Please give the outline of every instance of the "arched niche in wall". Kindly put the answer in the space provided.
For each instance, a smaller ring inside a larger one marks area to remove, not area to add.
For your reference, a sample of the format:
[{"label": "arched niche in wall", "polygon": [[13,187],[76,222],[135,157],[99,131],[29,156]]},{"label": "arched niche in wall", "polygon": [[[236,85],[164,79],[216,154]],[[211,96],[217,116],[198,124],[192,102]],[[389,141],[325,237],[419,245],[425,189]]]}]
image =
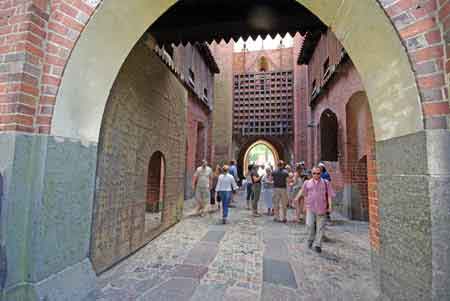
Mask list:
[{"label": "arched niche in wall", "polygon": [[335,113],[328,109],[321,114],[320,120],[320,145],[321,155],[320,159],[323,161],[338,161],[338,122],[337,117]]},{"label": "arched niche in wall", "polygon": [[268,60],[265,56],[261,56],[259,60],[259,71],[261,72],[265,72],[269,71],[269,65]]},{"label": "arched niche in wall", "polygon": [[146,232],[160,226],[162,222],[162,213],[164,206],[165,170],[165,161],[162,152],[157,151],[152,154],[150,159],[148,168],[147,187],[147,200],[146,205],[145,224],[145,228]]}]

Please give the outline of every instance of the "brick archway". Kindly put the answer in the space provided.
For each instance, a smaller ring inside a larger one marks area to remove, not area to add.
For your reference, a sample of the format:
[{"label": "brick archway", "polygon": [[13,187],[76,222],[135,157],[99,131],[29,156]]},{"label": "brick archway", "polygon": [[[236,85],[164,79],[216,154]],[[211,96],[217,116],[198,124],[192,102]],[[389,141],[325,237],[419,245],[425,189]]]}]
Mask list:
[{"label": "brick archway", "polygon": [[[409,59],[413,54],[407,52],[396,30],[377,1],[361,1],[323,0],[319,1],[299,0],[299,2],[309,9],[328,25],[346,49],[359,72],[366,90],[373,117],[374,131],[377,142],[389,145],[399,143],[395,138],[415,135],[424,129],[423,106],[425,113],[432,114],[441,107],[427,104],[422,105],[420,92],[430,86],[429,80],[417,80]],[[134,44],[153,21],[157,19],[170,5],[170,1],[156,1],[132,0],[125,3],[113,1],[103,2],[81,36],[67,64],[58,94],[50,132],[54,135],[73,138],[97,143],[104,106],[111,86],[120,67]],[[409,247],[409,243],[405,243],[405,258],[410,256],[423,265],[411,264],[398,260],[394,266],[407,265],[408,272],[391,272],[393,278],[405,283],[409,282],[407,275],[431,275],[431,259],[421,260],[422,254]],[[385,193],[380,195],[380,206],[391,207],[392,190],[388,183],[396,180],[396,173],[403,168],[391,171],[388,164],[384,164],[385,168],[378,172],[387,172],[389,176],[383,178]],[[374,255],[374,266],[380,266],[388,270],[395,255],[391,248],[387,247]],[[398,237],[408,237],[408,229],[404,233],[391,231],[389,225],[395,222],[396,218],[388,215],[379,219],[385,227],[376,231],[386,230],[385,238]],[[378,276],[388,295],[395,295],[399,289],[391,285],[392,281],[381,277],[390,273],[380,269]],[[378,163],[389,162],[391,149],[387,147],[382,149],[378,157]],[[429,282],[424,280],[424,285],[419,288],[410,288],[418,294],[430,291]],[[430,241],[424,233],[420,240],[423,246],[429,245]],[[416,273],[419,265],[428,273]],[[112,40],[116,41],[109,48],[102,47]],[[117,18],[127,21],[117,23]],[[405,185],[412,185],[413,179]],[[420,88],[416,82],[423,83]]]},{"label": "brick archway", "polygon": [[239,177],[244,178],[248,171],[246,168],[245,163],[245,156],[249,149],[256,145],[258,141],[262,141],[273,148],[277,154],[278,159],[286,161],[289,156],[289,151],[285,141],[272,137],[264,137],[256,138],[244,140],[241,143],[236,153]]},{"label": "brick archway", "polygon": [[[26,27],[25,34],[13,35],[18,43],[4,49],[7,69],[20,72],[2,78],[3,100],[9,101],[1,110],[1,130],[50,134],[39,140],[42,136],[20,138],[24,141],[22,153],[29,154],[42,146],[46,155],[39,161],[27,157],[40,185],[36,190],[52,200],[59,200],[62,190],[72,196],[59,206],[74,209],[58,212],[51,206],[40,212],[28,203],[26,209],[34,208],[36,216],[27,217],[18,231],[26,238],[30,225],[37,224],[44,229],[58,228],[69,236],[58,243],[67,246],[62,250],[54,243],[53,236],[42,231],[29,243],[17,246],[23,254],[32,254],[29,259],[14,258],[9,262],[19,270],[28,273],[12,275],[7,284],[12,289],[16,283],[25,283],[24,291],[37,291],[35,281],[53,288],[59,293],[65,288],[55,276],[79,280],[66,295],[76,295],[94,283],[91,263],[87,257],[91,230],[90,224],[100,128],[110,90],[125,59],[144,32],[176,0],[82,1],[54,1],[50,16],[46,13],[46,1],[8,1],[20,5],[29,5],[24,9],[12,10],[11,14],[27,12],[24,16],[15,15],[8,20],[23,21],[23,26],[13,26],[7,30]],[[443,30],[439,27],[449,15],[447,1],[430,1],[421,8],[413,0],[403,7],[398,1],[297,0],[329,26],[345,47],[360,73],[372,112],[377,148],[380,208],[381,251],[372,257],[383,292],[391,297],[400,294],[406,299],[448,296],[450,268],[443,262],[448,262],[449,222],[439,201],[441,195],[448,195],[448,182],[443,175],[448,174],[447,131],[430,131],[447,127],[446,117],[449,113],[443,67],[446,61],[442,38]],[[38,264],[49,259],[48,254],[63,252],[62,256],[53,257],[41,272]],[[399,15],[409,15],[411,22],[394,22]],[[77,170],[79,175],[76,180],[67,171]],[[16,247],[16,241],[11,236],[5,240]],[[26,196],[32,195],[35,191],[27,187]],[[64,171],[58,169],[59,162],[64,162]],[[71,277],[75,272],[86,277]],[[23,196],[7,195],[21,200]],[[44,254],[33,252],[42,249]],[[74,221],[79,225],[74,231]],[[39,170],[44,165],[45,173]],[[49,285],[53,281],[60,285]]]},{"label": "brick archway", "polygon": [[[298,0],[330,27],[347,50],[359,71],[366,89],[374,118],[376,141],[384,140],[417,132],[423,128],[422,109],[419,100],[421,99],[414,74],[406,51],[394,28],[383,10],[376,1],[320,1]],[[173,2],[162,0],[150,3],[143,0],[133,0],[126,3],[107,1],[102,3],[80,37],[66,66],[57,97],[51,128],[51,133],[58,136],[76,138],[94,142],[98,140],[101,120],[108,93],[121,65],[133,46],[143,33]],[[395,103],[384,105],[386,99],[396,99]],[[390,72],[392,66],[396,66],[397,73]],[[366,12],[370,12],[370,20],[367,20]],[[117,23],[117,19],[127,21]],[[111,47],[101,47],[107,44]],[[112,45],[109,41],[116,41]]]}]

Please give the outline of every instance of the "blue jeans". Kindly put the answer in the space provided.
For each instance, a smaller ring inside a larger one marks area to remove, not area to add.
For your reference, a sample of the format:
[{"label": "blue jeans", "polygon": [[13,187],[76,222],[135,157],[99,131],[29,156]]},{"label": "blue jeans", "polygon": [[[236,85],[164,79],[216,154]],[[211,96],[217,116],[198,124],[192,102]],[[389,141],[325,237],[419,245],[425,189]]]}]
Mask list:
[{"label": "blue jeans", "polygon": [[251,183],[247,183],[246,188],[247,192],[246,199],[248,201],[252,200],[254,196],[253,197],[252,183],[250,182]]},{"label": "blue jeans", "polygon": [[222,202],[223,216],[223,218],[227,218],[228,216],[229,205],[231,197],[232,192],[230,191],[219,191],[218,193]]}]

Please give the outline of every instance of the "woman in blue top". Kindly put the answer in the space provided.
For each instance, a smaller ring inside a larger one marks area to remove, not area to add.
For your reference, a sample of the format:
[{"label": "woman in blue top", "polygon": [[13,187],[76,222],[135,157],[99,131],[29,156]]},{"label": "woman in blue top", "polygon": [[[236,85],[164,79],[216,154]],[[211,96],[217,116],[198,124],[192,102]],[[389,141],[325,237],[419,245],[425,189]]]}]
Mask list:
[{"label": "woman in blue top", "polygon": [[331,178],[330,175],[327,170],[325,164],[321,162],[321,163],[318,164],[319,168],[320,166],[321,172],[321,178],[324,179],[329,180],[327,181],[331,182]]},{"label": "woman in blue top", "polygon": [[[331,177],[326,168],[325,164],[321,162],[318,165],[321,171],[321,178],[329,181],[330,183],[331,181]],[[327,221],[330,221],[331,219],[330,214],[327,210],[326,217],[327,215]]]}]

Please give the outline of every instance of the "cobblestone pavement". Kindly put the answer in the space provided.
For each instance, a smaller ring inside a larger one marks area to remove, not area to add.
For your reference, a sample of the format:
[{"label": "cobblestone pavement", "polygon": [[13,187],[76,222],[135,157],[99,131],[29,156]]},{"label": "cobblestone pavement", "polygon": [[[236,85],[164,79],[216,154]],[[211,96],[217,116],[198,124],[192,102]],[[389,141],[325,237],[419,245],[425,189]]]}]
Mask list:
[{"label": "cobblestone pavement", "polygon": [[[304,225],[292,222],[285,224],[273,222],[271,217],[265,215],[255,219],[244,207],[244,201],[237,200],[237,207],[231,209],[229,223],[225,225],[220,224],[220,213],[215,212],[199,217],[188,214],[181,222],[157,238],[138,252],[98,278],[97,300],[165,300],[169,301],[186,300],[204,301],[227,300],[378,300],[378,295],[371,271],[367,223],[341,220],[337,221],[327,229],[328,241],[323,244],[323,252],[319,255],[306,247],[306,229]],[[295,211],[288,210],[291,217]]]}]

